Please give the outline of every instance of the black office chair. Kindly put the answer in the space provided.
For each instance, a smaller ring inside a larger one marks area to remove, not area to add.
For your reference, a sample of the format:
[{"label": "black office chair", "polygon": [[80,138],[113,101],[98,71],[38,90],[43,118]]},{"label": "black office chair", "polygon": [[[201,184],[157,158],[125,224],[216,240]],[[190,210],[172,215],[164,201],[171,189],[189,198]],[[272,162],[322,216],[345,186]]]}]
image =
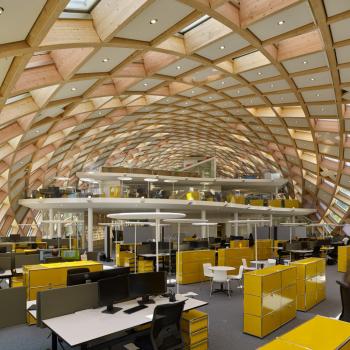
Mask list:
[{"label": "black office chair", "polygon": [[350,322],[350,286],[342,282],[338,281],[337,282],[340,286],[340,290],[342,305],[342,312],[339,318],[339,320]]},{"label": "black office chair", "polygon": [[153,318],[149,335],[138,337],[133,343],[142,350],[179,350],[184,348],[181,331],[181,317],[185,302],[184,301],[155,306]]},{"label": "black office chair", "polygon": [[313,248],[312,257],[320,257],[320,251],[321,247],[319,245],[317,246],[316,246]]}]

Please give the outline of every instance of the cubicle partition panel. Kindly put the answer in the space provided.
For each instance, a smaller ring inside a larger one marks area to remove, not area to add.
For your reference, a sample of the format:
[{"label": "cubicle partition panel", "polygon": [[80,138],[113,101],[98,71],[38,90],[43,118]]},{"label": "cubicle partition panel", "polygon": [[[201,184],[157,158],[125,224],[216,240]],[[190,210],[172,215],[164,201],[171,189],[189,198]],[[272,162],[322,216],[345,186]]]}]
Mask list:
[{"label": "cubicle partition panel", "polygon": [[8,327],[20,324],[24,324],[26,321],[26,291],[24,287],[20,287],[16,288],[0,289],[0,303],[1,307],[0,318],[0,328]]},{"label": "cubicle partition panel", "polygon": [[42,320],[73,313],[81,310],[95,308],[99,306],[98,289],[98,283],[88,283],[79,285],[37,292],[37,326],[43,327]]},{"label": "cubicle partition panel", "polygon": [[20,268],[24,266],[25,265],[36,265],[40,263],[40,255],[38,254],[31,254],[15,253],[14,255],[13,253],[14,261],[14,267],[16,268]]},{"label": "cubicle partition panel", "polygon": [[0,269],[3,270],[11,270],[12,268],[12,254],[8,253],[5,253],[0,256]]},{"label": "cubicle partition panel", "polygon": [[[254,250],[248,247],[244,247],[246,248],[233,248],[219,249],[218,252],[218,265],[221,266],[230,266],[235,267],[237,270],[241,264],[242,266],[242,260],[244,257],[249,265],[250,261],[254,260]],[[237,274],[237,271],[232,272]]]},{"label": "cubicle partition panel", "polygon": [[249,247],[249,240],[231,240],[230,243],[230,248],[245,248]]}]

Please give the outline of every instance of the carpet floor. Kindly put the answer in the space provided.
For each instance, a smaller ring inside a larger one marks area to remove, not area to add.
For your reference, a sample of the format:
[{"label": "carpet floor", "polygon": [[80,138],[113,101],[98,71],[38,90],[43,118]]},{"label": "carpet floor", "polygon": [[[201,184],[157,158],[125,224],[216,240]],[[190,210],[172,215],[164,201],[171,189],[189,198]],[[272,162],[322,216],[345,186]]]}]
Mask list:
[{"label": "carpet floor", "polygon": [[[210,301],[208,305],[201,309],[209,314],[209,348],[212,350],[233,350],[237,349],[251,350],[255,349],[272,340],[277,336],[290,330],[317,314],[332,317],[337,317],[341,311],[341,304],[339,290],[336,280],[340,280],[343,278],[342,274],[337,272],[337,266],[327,266],[327,298],[308,312],[297,312],[296,318],[274,332],[262,339],[242,333],[243,327],[243,295],[241,289],[236,289],[234,284],[231,298],[221,293],[209,297],[209,283],[205,283],[180,286],[180,292],[185,293],[190,291],[198,294],[198,299]],[[0,350],[43,350],[50,349],[51,344],[48,330],[39,328],[35,326],[29,326],[23,325],[0,330]]]}]

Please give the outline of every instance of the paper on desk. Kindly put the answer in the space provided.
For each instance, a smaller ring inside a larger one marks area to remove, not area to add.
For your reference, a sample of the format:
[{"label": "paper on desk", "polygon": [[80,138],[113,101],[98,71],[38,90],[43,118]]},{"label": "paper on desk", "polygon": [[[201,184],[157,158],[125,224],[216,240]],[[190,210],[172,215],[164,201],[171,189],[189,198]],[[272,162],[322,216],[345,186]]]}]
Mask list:
[{"label": "paper on desk", "polygon": [[198,294],[193,292],[189,292],[181,295],[183,295],[185,297],[198,296]]},{"label": "paper on desk", "polygon": [[145,317],[151,320],[153,319],[153,314],[148,314],[150,315],[146,315]]}]

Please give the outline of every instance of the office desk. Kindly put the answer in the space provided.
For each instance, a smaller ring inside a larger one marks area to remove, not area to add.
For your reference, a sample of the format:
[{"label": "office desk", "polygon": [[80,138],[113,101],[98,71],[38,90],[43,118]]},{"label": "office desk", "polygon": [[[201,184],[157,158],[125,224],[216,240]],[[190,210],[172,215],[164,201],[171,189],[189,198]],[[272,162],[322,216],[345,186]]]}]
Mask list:
[{"label": "office desk", "polygon": [[[144,254],[136,254],[139,256],[146,258],[156,258],[157,255],[152,253],[146,253]],[[170,253],[158,253],[158,256],[161,257],[170,256]]]},{"label": "office desk", "polygon": [[258,349],[268,350],[305,349],[315,350],[346,349],[350,349],[350,323],[345,322],[317,315],[317,316],[288,332],[279,337],[275,340]]},{"label": "office desk", "polygon": [[[53,332],[52,341],[52,350],[57,350],[57,337],[62,338],[68,345],[72,347],[81,345],[81,349],[86,349],[88,343],[94,340],[139,326],[146,324],[152,321],[154,308],[158,305],[168,303],[168,298],[157,297],[154,304],[149,304],[147,308],[130,315],[123,312],[122,310],[114,314],[107,314],[100,312],[106,307],[95,309],[89,309],[66,315],[42,321]],[[191,298],[188,298],[184,307],[184,311],[193,309],[207,305],[209,303]],[[120,303],[115,305],[124,309],[128,309],[138,305],[135,299],[127,302]],[[187,299],[180,294],[175,297],[180,301]]]},{"label": "office desk", "polygon": [[303,256],[304,257],[309,254],[312,254],[313,252],[313,250],[305,249],[294,249],[292,250],[288,250],[289,252],[295,256],[295,255],[299,256]]}]

